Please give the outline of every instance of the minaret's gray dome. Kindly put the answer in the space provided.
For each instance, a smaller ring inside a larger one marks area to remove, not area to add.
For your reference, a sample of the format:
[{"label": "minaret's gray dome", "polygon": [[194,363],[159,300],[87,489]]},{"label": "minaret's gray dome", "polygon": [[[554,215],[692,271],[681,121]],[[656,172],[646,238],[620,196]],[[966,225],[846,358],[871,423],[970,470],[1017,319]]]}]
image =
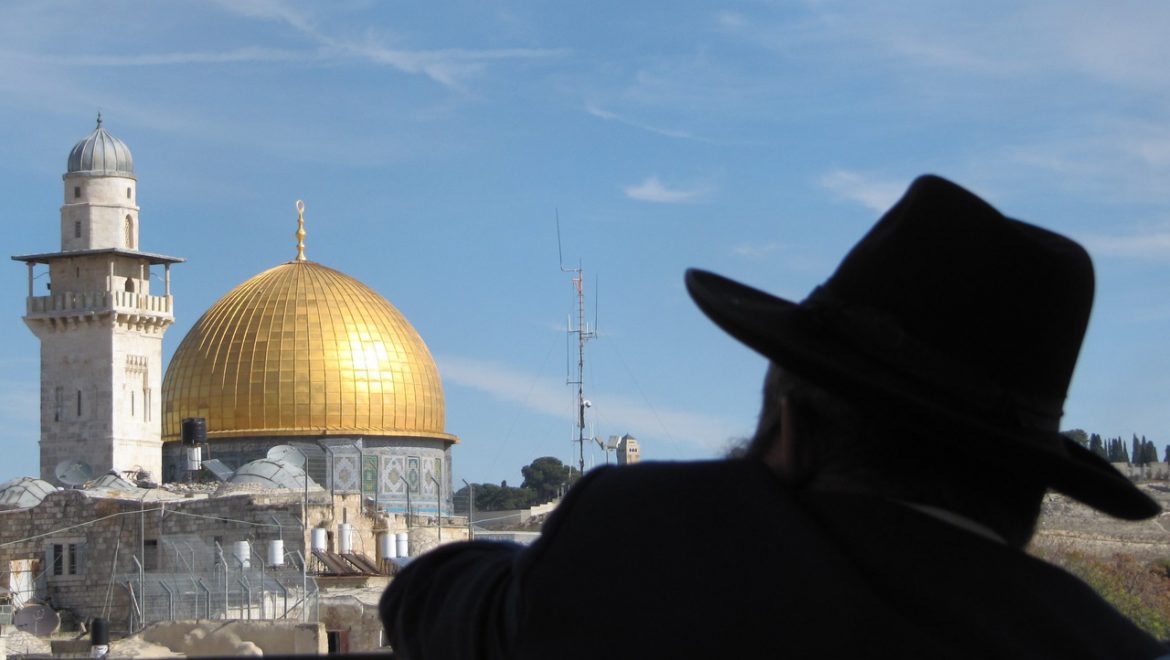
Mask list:
[{"label": "minaret's gray dome", "polygon": [[95,130],[75,145],[69,155],[67,166],[67,174],[107,175],[134,177],[132,154],[126,144],[106,131],[102,126],[102,121],[99,113]]}]

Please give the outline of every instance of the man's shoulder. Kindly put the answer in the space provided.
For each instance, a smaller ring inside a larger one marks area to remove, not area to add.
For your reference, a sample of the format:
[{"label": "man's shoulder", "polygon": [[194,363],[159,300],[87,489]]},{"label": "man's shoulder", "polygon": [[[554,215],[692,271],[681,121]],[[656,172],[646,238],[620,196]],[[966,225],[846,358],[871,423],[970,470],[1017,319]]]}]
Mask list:
[{"label": "man's shoulder", "polygon": [[673,488],[690,490],[699,487],[704,483],[716,483],[742,481],[768,487],[780,484],[761,462],[745,459],[727,459],[700,461],[650,461],[624,466],[606,466],[594,469],[582,480],[581,487],[595,489],[654,487],[658,489]]},{"label": "man's shoulder", "polygon": [[659,528],[673,528],[724,515],[739,516],[747,514],[749,510],[757,515],[776,514],[797,504],[778,479],[761,462],[735,459],[690,462],[648,462],[625,466],[607,466],[592,470],[572,488],[547,521],[543,530],[546,535],[581,534],[592,535],[603,529],[609,533],[644,536]]},{"label": "man's shoulder", "polygon": [[703,506],[730,505],[729,500],[749,497],[752,492],[759,498],[769,499],[768,494],[778,494],[786,488],[761,462],[742,459],[722,460],[675,462],[645,462],[634,465],[599,467],[589,472],[568,494],[560,507],[567,510],[590,506],[611,506],[620,502],[638,502],[643,508],[657,503],[675,508]]}]

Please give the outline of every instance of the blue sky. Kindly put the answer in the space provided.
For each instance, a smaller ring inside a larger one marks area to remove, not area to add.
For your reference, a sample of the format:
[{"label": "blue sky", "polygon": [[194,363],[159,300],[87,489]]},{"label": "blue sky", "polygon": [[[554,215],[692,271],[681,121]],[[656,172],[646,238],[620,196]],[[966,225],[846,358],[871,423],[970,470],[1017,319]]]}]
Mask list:
[{"label": "blue sky", "polygon": [[[839,259],[917,174],[937,172],[973,189],[1008,214],[1069,234],[1091,249],[1099,275],[1097,305],[1067,407],[1064,427],[1170,442],[1170,88],[1170,5],[1154,2],[781,2],[399,3],[360,1],[87,2],[0,3],[0,183],[6,255],[57,250],[61,177],[71,145],[91,131],[97,110],[136,157],[143,250],[187,257],[172,273],[178,319],[164,341],[168,357],[203,310],[247,277],[295,256],[295,199],[306,200],[308,257],[361,279],[391,300],[425,337],[445,380],[448,430],[463,439],[455,451],[455,477],[477,482],[520,481],[519,467],[540,455],[571,459],[573,390],[566,385],[565,319],[575,305],[569,276],[559,270],[555,218],[559,211],[565,261],[584,266],[590,307],[597,303],[600,336],[588,346],[586,385],[596,435],[633,433],[650,459],[713,457],[753,427],[765,361],[721,334],[692,306],[681,284],[684,268],[698,265],[797,300],[830,274]],[[0,478],[37,473],[38,344],[23,324],[25,266],[10,261],[0,296],[0,438],[7,459]]]}]

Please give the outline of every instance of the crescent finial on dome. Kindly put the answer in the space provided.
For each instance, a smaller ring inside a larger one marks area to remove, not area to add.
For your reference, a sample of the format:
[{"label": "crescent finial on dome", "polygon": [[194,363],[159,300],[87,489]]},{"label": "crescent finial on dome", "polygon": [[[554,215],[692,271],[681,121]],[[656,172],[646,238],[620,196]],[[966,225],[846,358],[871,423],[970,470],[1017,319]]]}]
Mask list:
[{"label": "crescent finial on dome", "polygon": [[306,235],[304,228],[304,213],[305,205],[302,200],[297,200],[296,205],[298,216],[298,229],[295,235],[298,239],[297,248],[298,251],[296,261],[306,261],[304,246],[304,239]]}]

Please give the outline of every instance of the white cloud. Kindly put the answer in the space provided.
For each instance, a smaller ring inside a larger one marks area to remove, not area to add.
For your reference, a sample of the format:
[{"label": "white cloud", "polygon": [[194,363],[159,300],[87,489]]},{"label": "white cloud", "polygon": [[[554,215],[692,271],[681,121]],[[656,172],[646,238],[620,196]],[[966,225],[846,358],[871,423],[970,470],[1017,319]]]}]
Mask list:
[{"label": "white cloud", "polygon": [[[590,397],[593,412],[604,419],[606,426],[639,436],[658,438],[662,441],[674,441],[709,450],[719,450],[726,447],[728,439],[742,434],[744,425],[696,412],[654,407],[617,396],[599,394]],[[487,393],[499,400],[509,402],[538,413],[563,419],[572,414],[572,406],[563,381],[522,372],[501,364],[477,359],[446,355],[435,356],[445,383],[467,387]]]},{"label": "white cloud", "polygon": [[222,52],[183,52],[131,55],[127,56],[105,55],[89,55],[73,57],[41,56],[33,56],[14,53],[4,53],[0,55],[3,59],[14,58],[38,61],[53,64],[72,66],[117,67],[180,65],[189,64],[215,64],[249,62],[283,62],[313,59],[314,54],[267,48],[248,47]]},{"label": "white cloud", "polygon": [[885,211],[899,199],[905,188],[905,182],[893,182],[880,180],[855,172],[839,169],[822,175],[820,183],[823,187],[835,193],[841,198],[857,202],[868,208],[881,212]]},{"label": "white cloud", "polygon": [[564,382],[520,372],[506,366],[482,360],[447,355],[436,356],[444,382],[455,384],[485,392],[500,400],[518,404],[533,411],[554,416],[562,416],[571,411],[566,405]]},{"label": "white cloud", "polygon": [[356,57],[374,64],[389,66],[404,73],[425,76],[447,87],[458,89],[465,80],[481,72],[489,63],[504,60],[522,60],[558,57],[569,51],[562,49],[531,49],[523,48],[501,49],[406,49],[389,47],[370,31],[361,38],[343,37],[327,34],[318,27],[310,15],[302,12],[279,0],[223,0],[219,3],[225,10],[248,17],[285,23],[328,49],[320,52],[322,56]]},{"label": "white cloud", "polygon": [[785,250],[787,246],[785,244],[776,242],[768,243],[744,243],[732,247],[731,252],[734,256],[753,258],[760,258],[779,251]]},{"label": "white cloud", "polygon": [[747,26],[748,22],[742,14],[738,12],[728,11],[721,11],[716,16],[716,23],[721,27],[731,30],[737,30]]},{"label": "white cloud", "polygon": [[479,50],[457,49],[425,50],[410,50],[390,49],[374,43],[363,44],[352,42],[341,46],[346,50],[356,54],[374,63],[387,65],[405,73],[422,74],[448,87],[459,87],[462,81],[483,70],[488,63],[502,60],[539,59],[558,57],[568,52],[564,49],[499,49]]},{"label": "white cloud", "polygon": [[216,0],[216,4],[227,11],[248,17],[281,21],[307,34],[315,34],[315,29],[310,16],[297,10],[288,3],[281,0]]},{"label": "white cloud", "polygon": [[656,203],[693,203],[702,201],[711,193],[711,189],[708,185],[689,189],[681,188],[671,188],[665,185],[655,176],[650,176],[637,185],[624,187],[625,195],[632,199]]},{"label": "white cloud", "polygon": [[1102,256],[1132,259],[1170,260],[1170,231],[1162,229],[1146,233],[1116,236],[1096,235],[1078,236],[1079,239],[1093,256]]},{"label": "white cloud", "polygon": [[664,128],[634,121],[592,104],[586,104],[586,112],[594,117],[623,124],[637,129],[672,138],[693,140],[715,144],[714,141],[699,137],[685,131]]}]

